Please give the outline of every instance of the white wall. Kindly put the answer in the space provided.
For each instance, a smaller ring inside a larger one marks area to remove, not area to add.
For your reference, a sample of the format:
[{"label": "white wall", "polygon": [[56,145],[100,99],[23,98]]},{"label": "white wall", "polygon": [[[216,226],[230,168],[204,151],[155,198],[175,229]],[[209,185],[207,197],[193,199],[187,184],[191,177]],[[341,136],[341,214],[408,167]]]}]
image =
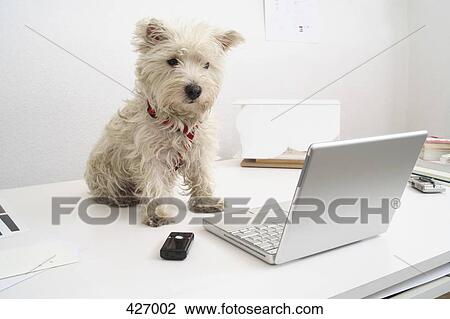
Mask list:
[{"label": "white wall", "polygon": [[[146,16],[174,19],[179,18],[198,18],[219,26],[235,28],[246,36],[248,43],[230,54],[224,87],[215,107],[220,126],[221,156],[230,158],[239,147],[234,122],[236,112],[231,105],[232,101],[239,98],[299,98],[324,85],[407,33],[407,0],[319,0],[322,25],[322,39],[320,44],[265,42],[264,37],[263,0],[204,0],[74,1],[31,1],[1,0],[0,5],[0,117],[0,188],[81,178],[85,161],[103,126],[130,94],[125,90],[25,28],[25,24],[32,27],[129,87],[133,86],[133,71],[135,55],[129,42],[136,20]],[[404,130],[406,123],[408,55],[408,44],[404,43],[320,94],[317,98],[336,98],[342,101],[342,132],[344,138],[379,134]]]},{"label": "white wall", "polygon": [[450,0],[410,0],[408,5],[410,27],[415,28],[422,25],[427,25],[423,35],[410,42],[409,87],[409,100],[408,129],[427,129],[433,135],[450,137],[450,19]]}]

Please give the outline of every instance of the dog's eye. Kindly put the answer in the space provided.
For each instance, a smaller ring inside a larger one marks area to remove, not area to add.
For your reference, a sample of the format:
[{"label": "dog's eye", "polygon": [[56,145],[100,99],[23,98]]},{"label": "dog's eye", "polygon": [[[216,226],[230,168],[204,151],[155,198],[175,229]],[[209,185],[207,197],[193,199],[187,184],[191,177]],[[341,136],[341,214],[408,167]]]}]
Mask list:
[{"label": "dog's eye", "polygon": [[208,69],[210,65],[210,64],[208,61],[204,66],[205,69]]},{"label": "dog's eye", "polygon": [[171,66],[175,66],[179,64],[179,60],[175,58],[174,58],[167,60],[167,63]]}]

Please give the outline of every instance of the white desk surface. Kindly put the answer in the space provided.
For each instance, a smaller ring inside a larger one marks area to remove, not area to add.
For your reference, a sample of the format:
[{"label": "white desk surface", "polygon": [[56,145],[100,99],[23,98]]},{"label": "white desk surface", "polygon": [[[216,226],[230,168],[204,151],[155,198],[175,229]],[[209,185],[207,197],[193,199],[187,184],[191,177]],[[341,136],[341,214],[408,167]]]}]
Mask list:
[{"label": "white desk surface", "polygon": [[[56,196],[88,196],[87,188],[83,181],[67,182],[0,191],[0,203],[24,219],[30,230],[22,234],[0,240],[0,249],[33,241],[57,238],[80,247],[80,259],[78,263],[47,271],[1,293],[0,298],[38,298],[61,297],[89,298],[93,297],[134,298],[296,298],[365,297],[390,286],[446,263],[450,262],[450,189],[444,194],[424,195],[408,187],[404,194],[401,207],[397,212],[388,232],[380,236],[280,266],[269,265],[207,232],[200,226],[183,224],[166,226],[155,229],[141,224],[128,225],[128,215],[124,212],[115,223],[105,226],[86,225],[82,222],[75,211],[70,215],[63,215],[59,226],[51,226],[51,197]],[[261,206],[269,196],[282,201],[290,200],[299,176],[298,170],[240,168],[237,160],[217,162],[216,177],[216,194],[222,196],[253,197],[250,206]],[[158,251],[170,231],[191,231],[195,233],[195,239],[188,258],[183,262],[161,260]],[[106,212],[97,206],[89,211],[92,216],[103,216]],[[395,256],[414,266],[410,266]]]}]

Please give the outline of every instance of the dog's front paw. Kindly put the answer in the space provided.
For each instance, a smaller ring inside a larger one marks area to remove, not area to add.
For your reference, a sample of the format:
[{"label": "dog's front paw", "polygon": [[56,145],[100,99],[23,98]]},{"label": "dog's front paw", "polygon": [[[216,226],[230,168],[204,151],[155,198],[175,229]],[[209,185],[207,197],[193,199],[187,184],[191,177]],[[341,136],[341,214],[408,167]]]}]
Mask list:
[{"label": "dog's front paw", "polygon": [[198,196],[196,197],[191,197],[188,202],[189,210],[193,212],[200,213],[213,213],[222,212],[224,209],[224,199],[222,198],[216,197],[202,196]]},{"label": "dog's front paw", "polygon": [[161,226],[170,224],[172,222],[171,219],[166,218],[157,216],[155,215],[153,215],[148,217],[144,220],[144,224],[151,227],[159,227]]},{"label": "dog's front paw", "polygon": [[143,223],[151,227],[157,227],[170,224],[174,222],[174,213],[172,207],[168,205],[160,205],[154,210],[153,210],[149,208],[148,207],[146,215],[144,217]]}]

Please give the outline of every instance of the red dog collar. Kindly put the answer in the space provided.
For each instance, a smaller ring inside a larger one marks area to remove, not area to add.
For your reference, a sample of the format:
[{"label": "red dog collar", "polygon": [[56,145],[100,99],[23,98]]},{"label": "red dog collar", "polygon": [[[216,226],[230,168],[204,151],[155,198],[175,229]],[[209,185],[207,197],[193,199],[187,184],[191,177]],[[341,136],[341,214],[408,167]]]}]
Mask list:
[{"label": "red dog collar", "polygon": [[[189,131],[189,127],[185,124],[183,124],[184,126],[182,132],[189,140],[191,143],[194,137],[194,132],[197,127],[197,125],[195,125],[191,131]],[[147,111],[150,116],[155,119],[157,119],[156,111],[151,105],[149,101],[147,99]],[[162,122],[162,123],[172,128],[172,127],[176,126],[168,119]],[[181,130],[179,129],[177,130],[181,132]]]},{"label": "red dog collar", "polygon": [[[183,133],[188,139],[190,143],[186,144],[184,144],[184,149],[185,147],[186,151],[189,149],[194,138],[194,134],[195,130],[198,126],[196,124],[190,132],[189,129],[187,125],[183,123],[184,126],[182,132],[179,128],[178,131]],[[151,105],[149,101],[147,99],[147,111],[150,116],[155,119],[157,119],[156,111]],[[175,164],[174,162],[174,167],[175,171],[179,169],[183,164],[184,163],[183,156],[179,151],[178,153],[179,159]],[[173,122],[168,119],[167,119],[162,122],[162,124],[171,127],[169,128],[173,128],[175,125]]]}]

